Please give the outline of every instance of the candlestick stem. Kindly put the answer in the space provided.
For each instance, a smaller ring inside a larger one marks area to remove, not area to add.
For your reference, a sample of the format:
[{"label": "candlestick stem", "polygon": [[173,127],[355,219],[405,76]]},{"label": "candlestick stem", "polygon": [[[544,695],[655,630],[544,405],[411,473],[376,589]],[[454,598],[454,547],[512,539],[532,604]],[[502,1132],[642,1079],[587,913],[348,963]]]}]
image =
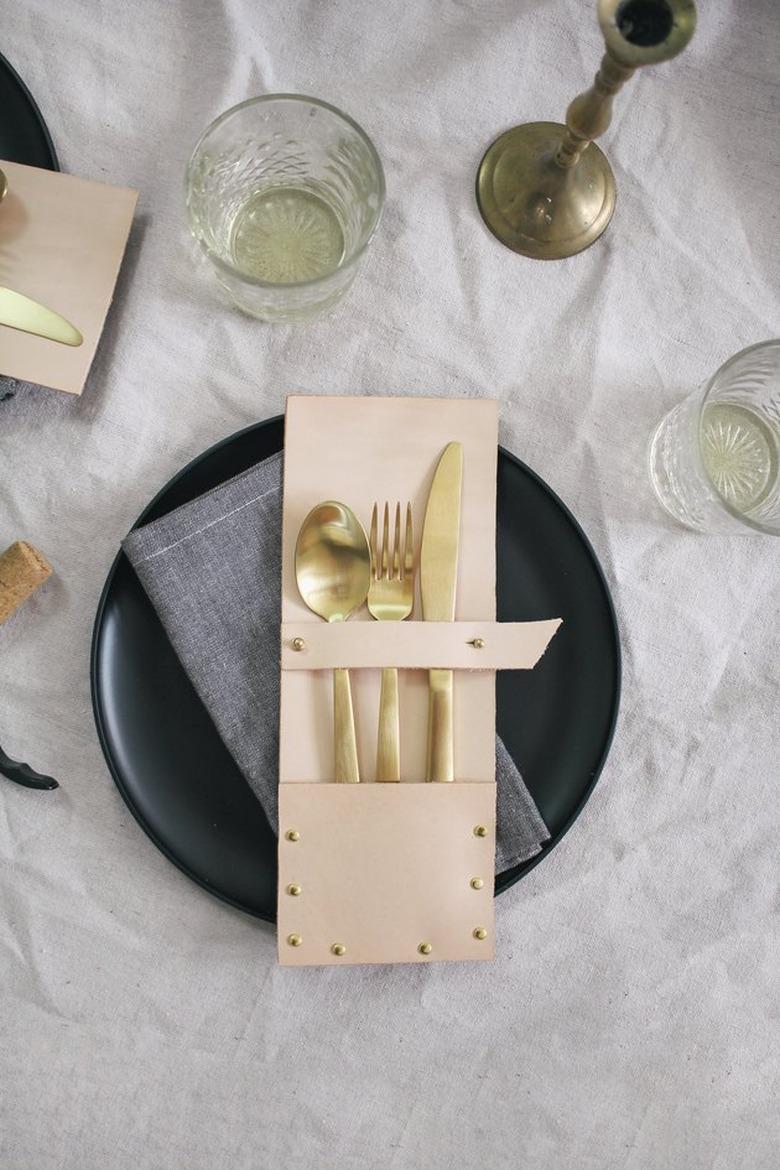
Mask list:
[{"label": "candlestick stem", "polygon": [[556,164],[564,169],[576,165],[582,154],[593,140],[602,135],[611,123],[613,98],[635,71],[633,67],[625,66],[606,53],[591,87],[576,97],[568,107],[566,115],[566,134],[555,155]]}]

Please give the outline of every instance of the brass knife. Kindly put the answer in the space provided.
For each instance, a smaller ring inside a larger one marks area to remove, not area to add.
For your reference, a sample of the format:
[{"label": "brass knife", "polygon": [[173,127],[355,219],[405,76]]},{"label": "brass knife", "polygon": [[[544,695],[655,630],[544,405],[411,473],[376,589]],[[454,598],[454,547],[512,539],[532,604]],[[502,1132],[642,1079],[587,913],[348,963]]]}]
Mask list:
[{"label": "brass knife", "polygon": [[[425,516],[420,558],[420,573],[423,620],[449,622],[454,621],[459,545],[463,455],[461,442],[450,442],[441,455],[430,490]],[[446,669],[434,668],[429,670],[429,713],[426,780],[438,782],[454,781],[453,719],[453,671]]]},{"label": "brass knife", "polygon": [[0,324],[71,346],[80,346],[83,341],[82,335],[74,326],[58,313],[38,302],[8,288],[0,287]]}]

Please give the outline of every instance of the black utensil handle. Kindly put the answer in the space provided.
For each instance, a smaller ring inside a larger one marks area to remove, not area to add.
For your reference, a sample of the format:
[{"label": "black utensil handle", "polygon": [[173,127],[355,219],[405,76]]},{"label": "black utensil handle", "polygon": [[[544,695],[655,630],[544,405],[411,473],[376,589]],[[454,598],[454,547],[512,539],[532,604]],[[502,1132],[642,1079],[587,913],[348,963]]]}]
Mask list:
[{"label": "black utensil handle", "polygon": [[7,755],[0,746],[0,774],[20,785],[30,788],[42,790],[51,790],[59,787],[58,782],[52,777],[35,772],[28,764],[16,761]]}]

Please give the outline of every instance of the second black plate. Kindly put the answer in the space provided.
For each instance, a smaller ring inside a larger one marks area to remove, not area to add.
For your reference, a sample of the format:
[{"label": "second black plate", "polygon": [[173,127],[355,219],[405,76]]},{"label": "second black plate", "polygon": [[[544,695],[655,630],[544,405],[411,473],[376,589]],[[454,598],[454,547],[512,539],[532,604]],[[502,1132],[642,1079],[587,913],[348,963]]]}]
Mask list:
[{"label": "second black plate", "polygon": [[[181,870],[222,899],[264,920],[274,921],[276,905],[276,840],[255,797],[222,742],[180,664],[151,605],[124,555],[119,553],[106,583],[95,622],[92,652],[92,691],[97,730],[109,767],[123,797],[147,835]],[[562,616],[564,624],[535,670],[508,672],[497,676],[498,730],[522,774],[552,835],[537,857],[496,877],[496,893],[505,890],[546,857],[578,816],[595,784],[609,750],[619,703],[620,651],[613,607],[600,566],[579,525],[551,489],[514,456],[500,449],[498,465],[497,585],[499,621],[518,621]],[[275,418],[237,433],[198,457],[163,488],[139,519],[136,526],[160,517],[283,448],[283,419]]]},{"label": "second black plate", "polygon": [[59,170],[58,162],[50,135],[39,109],[27,87],[8,61],[0,54],[0,138],[0,158],[46,169]]}]

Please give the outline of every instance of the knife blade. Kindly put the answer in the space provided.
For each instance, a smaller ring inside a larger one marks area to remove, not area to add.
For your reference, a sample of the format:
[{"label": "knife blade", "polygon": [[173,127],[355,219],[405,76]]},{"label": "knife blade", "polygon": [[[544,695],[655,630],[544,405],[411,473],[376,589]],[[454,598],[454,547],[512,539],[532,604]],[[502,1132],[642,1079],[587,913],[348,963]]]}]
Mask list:
[{"label": "knife blade", "polygon": [[32,299],[5,287],[0,287],[0,324],[71,346],[80,346],[83,341],[83,336],[75,327],[57,312]]},{"label": "knife blade", "polygon": [[[446,446],[439,460],[431,487],[426,508],[420,557],[420,573],[423,620],[450,622],[454,620],[459,546],[463,456],[462,443],[452,442]],[[426,780],[438,782],[454,781],[453,721],[453,675],[451,670],[434,668],[429,671],[429,711]]]}]

